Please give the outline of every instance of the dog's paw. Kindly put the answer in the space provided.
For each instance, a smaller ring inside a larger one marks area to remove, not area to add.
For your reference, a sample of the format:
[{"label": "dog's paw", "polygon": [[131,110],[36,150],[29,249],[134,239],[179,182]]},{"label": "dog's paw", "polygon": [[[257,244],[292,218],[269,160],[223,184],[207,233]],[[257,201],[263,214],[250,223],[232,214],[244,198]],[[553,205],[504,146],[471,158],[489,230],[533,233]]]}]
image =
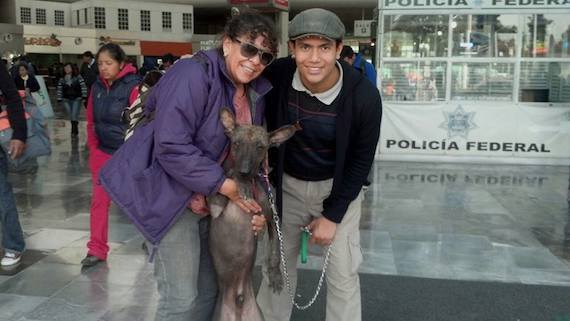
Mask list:
[{"label": "dog's paw", "polygon": [[284,282],[283,277],[281,271],[279,267],[269,267],[267,271],[268,276],[269,280],[269,286],[273,291],[275,293],[279,293],[283,290]]}]

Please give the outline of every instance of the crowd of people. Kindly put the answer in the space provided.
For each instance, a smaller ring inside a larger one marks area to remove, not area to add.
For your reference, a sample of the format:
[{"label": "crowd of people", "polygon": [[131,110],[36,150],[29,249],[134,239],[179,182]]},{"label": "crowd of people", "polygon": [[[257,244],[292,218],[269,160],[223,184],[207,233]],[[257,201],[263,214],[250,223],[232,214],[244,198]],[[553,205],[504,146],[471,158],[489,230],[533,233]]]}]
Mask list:
[{"label": "crowd of people", "polygon": [[[276,59],[278,45],[276,29],[271,20],[256,12],[245,12],[231,18],[224,29],[219,48],[196,53],[193,57],[178,59],[170,54],[163,55],[161,68],[146,62],[138,71],[118,44],[104,44],[95,55],[85,51],[82,66],[66,62],[57,83],[57,101],[62,103],[69,117],[72,138],[79,134],[79,115],[86,105],[88,162],[92,178],[92,198],[90,210],[90,237],[82,267],[89,268],[106,261],[109,252],[108,235],[110,198],[108,191],[118,186],[101,186],[99,179],[101,170],[122,146],[142,144],[136,132],[125,144],[125,134],[129,125],[123,118],[124,109],[140,102],[141,80],[149,73],[162,68],[163,75],[145,98],[145,112],[152,123],[154,142],[153,165],[137,178],[133,191],[147,187],[155,192],[151,201],[163,207],[158,212],[149,207],[129,216],[146,236],[161,226],[160,242],[151,243],[159,295],[156,321],[212,320],[218,293],[218,284],[208,248],[208,230],[210,218],[204,210],[205,196],[220,193],[248,213],[256,214],[262,209],[256,201],[244,198],[235,181],[226,177],[220,163],[226,155],[228,139],[218,117],[223,106],[230,106],[238,124],[266,125],[270,131],[295,122],[303,129],[269,155],[270,177],[276,189],[277,209],[282,218],[285,253],[291,285],[295,289],[301,228],[308,228],[313,243],[332,247],[327,279],[326,320],[361,320],[360,284],[357,271],[362,259],[359,230],[363,186],[367,181],[379,137],[382,110],[374,69],[349,47],[342,44],[346,28],[336,14],[323,9],[308,9],[295,16],[289,24],[289,57]],[[7,157],[18,158],[26,147],[26,124],[22,102],[17,90],[32,92],[39,90],[33,65],[23,56],[9,73],[3,62],[0,68],[0,87],[13,133],[9,151],[0,150],[0,204],[4,254],[1,265],[17,264],[26,248],[12,191],[7,179]],[[265,267],[257,301],[265,320],[290,320],[292,304],[286,289],[279,294],[271,291]],[[265,227],[266,221],[257,215],[252,217],[252,231]],[[127,168],[122,175],[131,175]]]}]

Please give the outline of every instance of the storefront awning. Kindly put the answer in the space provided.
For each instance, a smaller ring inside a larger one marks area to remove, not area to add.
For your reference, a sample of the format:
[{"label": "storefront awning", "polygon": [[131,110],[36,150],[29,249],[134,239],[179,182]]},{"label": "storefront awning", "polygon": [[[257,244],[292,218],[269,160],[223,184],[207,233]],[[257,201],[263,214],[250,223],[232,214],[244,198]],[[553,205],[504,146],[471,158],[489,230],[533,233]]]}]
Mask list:
[{"label": "storefront awning", "polygon": [[147,41],[140,41],[141,55],[146,56],[162,56],[165,54],[170,53],[176,56],[180,56],[192,53],[192,44],[189,42],[169,42]]}]

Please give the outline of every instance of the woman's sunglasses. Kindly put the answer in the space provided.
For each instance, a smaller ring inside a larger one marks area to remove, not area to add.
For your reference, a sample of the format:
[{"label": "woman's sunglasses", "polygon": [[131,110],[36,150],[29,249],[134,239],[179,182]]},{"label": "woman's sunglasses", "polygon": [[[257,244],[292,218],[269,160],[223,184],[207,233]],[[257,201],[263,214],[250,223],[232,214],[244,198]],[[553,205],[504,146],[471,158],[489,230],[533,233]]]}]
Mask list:
[{"label": "woman's sunglasses", "polygon": [[241,41],[238,39],[233,39],[240,44],[240,54],[249,59],[254,57],[255,55],[259,55],[260,61],[262,65],[266,66],[273,62],[275,58],[273,54],[258,48],[252,44],[245,42]]}]

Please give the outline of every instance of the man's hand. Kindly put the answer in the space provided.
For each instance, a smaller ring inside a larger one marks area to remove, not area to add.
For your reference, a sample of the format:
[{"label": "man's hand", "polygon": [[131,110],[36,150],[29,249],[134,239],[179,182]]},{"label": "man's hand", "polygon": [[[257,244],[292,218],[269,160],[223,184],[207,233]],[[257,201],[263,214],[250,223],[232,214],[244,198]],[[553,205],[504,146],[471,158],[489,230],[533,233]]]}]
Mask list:
[{"label": "man's hand", "polygon": [[314,220],[310,223],[308,227],[312,235],[310,239],[311,243],[317,244],[322,246],[326,246],[332,244],[336,233],[337,224],[331,221],[324,217],[319,218]]},{"label": "man's hand", "polygon": [[20,157],[23,153],[25,149],[25,144],[22,140],[14,139],[10,141],[10,145],[8,153],[10,157],[14,160]]},{"label": "man's hand", "polygon": [[220,188],[219,193],[229,198],[233,202],[237,204],[240,208],[248,213],[257,213],[261,212],[261,208],[258,203],[254,200],[245,198],[240,195],[237,184],[234,180],[230,179],[226,179]]}]

